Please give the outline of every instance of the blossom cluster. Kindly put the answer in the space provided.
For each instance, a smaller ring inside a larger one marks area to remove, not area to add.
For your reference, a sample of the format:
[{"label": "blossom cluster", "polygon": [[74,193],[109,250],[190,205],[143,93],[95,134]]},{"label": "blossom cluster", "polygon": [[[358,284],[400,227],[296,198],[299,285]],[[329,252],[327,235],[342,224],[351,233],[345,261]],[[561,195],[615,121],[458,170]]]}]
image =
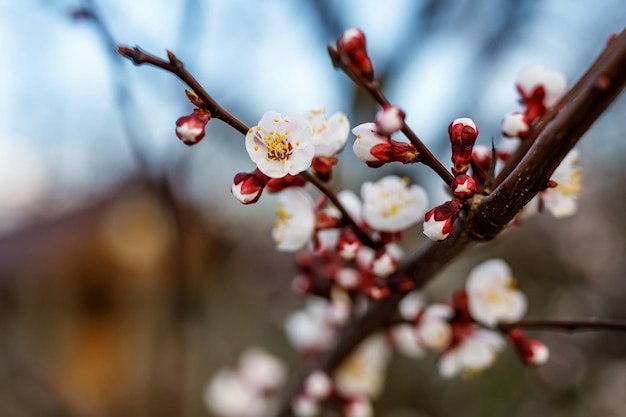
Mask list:
[{"label": "blossom cluster", "polygon": [[[549,357],[549,350],[541,341],[527,337],[520,329],[500,330],[499,324],[514,323],[523,317],[527,308],[527,297],[517,288],[510,267],[500,259],[490,259],[475,267],[468,275],[464,288],[454,293],[452,300],[427,305],[423,294],[416,291],[408,293],[398,306],[398,315],[402,320],[388,329],[371,335],[331,373],[315,368],[306,377],[300,391],[291,400],[292,413],[299,417],[314,417],[323,409],[334,410],[347,417],[373,417],[372,401],[382,393],[392,348],[412,358],[422,358],[431,353],[437,355],[439,372],[443,378],[476,374],[492,365],[506,346],[507,339],[513,350],[524,364],[535,366],[545,363]],[[237,370],[221,370],[211,380],[204,395],[208,406],[215,414],[225,417],[239,416],[259,417],[270,408],[275,390],[284,380],[284,364],[257,349],[244,353]],[[339,330],[352,316],[362,314],[364,306],[352,299],[350,291],[340,290],[336,286],[329,295],[308,293],[305,308],[290,315],[285,324],[286,333],[293,346],[305,357],[317,357],[327,351],[335,341]],[[345,276],[342,280],[349,281],[354,277]]]}]

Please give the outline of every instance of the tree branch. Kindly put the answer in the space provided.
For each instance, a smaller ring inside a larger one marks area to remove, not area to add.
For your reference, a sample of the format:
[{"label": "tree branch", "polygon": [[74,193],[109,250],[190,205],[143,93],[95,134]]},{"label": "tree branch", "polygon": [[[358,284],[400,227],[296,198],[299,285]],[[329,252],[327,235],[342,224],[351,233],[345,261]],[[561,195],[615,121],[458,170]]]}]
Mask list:
[{"label": "tree branch", "polygon": [[511,323],[499,324],[498,327],[501,331],[506,332],[510,331],[516,328],[520,328],[538,330],[552,330],[570,332],[592,331],[599,330],[605,330],[626,331],[626,321],[617,321],[596,319],[596,318],[584,320],[556,320],[534,319],[526,319]]},{"label": "tree branch", "polygon": [[[613,46],[600,56],[592,66],[596,68],[592,75],[576,84],[576,90],[572,93],[563,110],[555,114],[553,121],[545,124],[524,159],[489,196],[476,196],[467,217],[459,219],[449,237],[442,242],[428,242],[417,252],[405,260],[389,279],[392,285],[408,278],[412,280],[415,289],[421,289],[451,261],[471,246],[473,242],[493,239],[542,188],[565,156],[575,145],[586,131],[614,100],[626,85],[626,33],[622,32],[613,42]],[[365,315],[348,325],[335,345],[312,369],[321,369],[331,373],[351,353],[356,346],[370,334],[382,328],[392,318],[403,295],[396,292],[387,298],[374,303]],[[290,399],[299,391],[306,373],[302,373],[288,390],[275,415],[281,417],[290,415]]]}]

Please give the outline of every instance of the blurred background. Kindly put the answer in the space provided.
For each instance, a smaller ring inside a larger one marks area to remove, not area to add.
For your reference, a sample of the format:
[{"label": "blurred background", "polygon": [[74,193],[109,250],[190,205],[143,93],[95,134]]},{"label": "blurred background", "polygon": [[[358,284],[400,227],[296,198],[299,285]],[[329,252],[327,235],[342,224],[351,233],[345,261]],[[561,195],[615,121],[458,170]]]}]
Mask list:
[{"label": "blurred background", "polygon": [[[159,56],[172,49],[216,100],[250,126],[269,108],[285,114],[317,108],[347,113],[353,125],[372,120],[377,107],[330,64],[325,47],[350,26],[364,29],[376,72],[389,99],[407,111],[407,121],[447,166],[447,124],[457,117],[472,117],[480,128],[479,144],[500,140],[499,123],[505,112],[519,109],[513,83],[520,69],[535,63],[564,72],[572,84],[603,49],[610,33],[623,30],[626,14],[623,0],[520,2],[429,0],[350,1],[136,0],[0,1],[0,196],[0,416],[5,417],[206,416],[201,394],[215,369],[234,364],[244,347],[257,344],[284,358],[296,370],[299,360],[281,332],[286,315],[303,304],[288,288],[295,271],[291,255],[275,252],[270,235],[275,199],[266,195],[255,206],[243,206],[229,194],[233,174],[255,168],[244,151],[243,138],[216,120],[209,123],[205,140],[191,149],[174,137],[175,119],[192,111],[179,81],[170,74],[150,67],[134,67],[115,53],[115,44],[137,45]],[[580,145],[585,175],[579,214],[559,222],[544,214],[490,242],[476,247],[446,269],[426,291],[432,301],[444,300],[461,285],[469,269],[482,260],[497,255],[509,261],[530,302],[530,317],[626,319],[626,235],[624,174],[626,98],[622,95],[588,133]],[[376,404],[377,415],[393,417],[460,416],[626,416],[626,334],[599,332],[573,335],[531,332],[549,345],[552,355],[548,364],[536,370],[523,367],[510,351],[490,370],[470,380],[441,380],[434,360],[394,359],[383,396]],[[336,186],[358,191],[361,183],[391,173],[408,176],[428,189],[434,205],[446,199],[437,177],[423,166],[369,169],[354,158],[348,144],[335,173]],[[404,248],[409,251],[422,242],[420,225],[409,232]]]}]

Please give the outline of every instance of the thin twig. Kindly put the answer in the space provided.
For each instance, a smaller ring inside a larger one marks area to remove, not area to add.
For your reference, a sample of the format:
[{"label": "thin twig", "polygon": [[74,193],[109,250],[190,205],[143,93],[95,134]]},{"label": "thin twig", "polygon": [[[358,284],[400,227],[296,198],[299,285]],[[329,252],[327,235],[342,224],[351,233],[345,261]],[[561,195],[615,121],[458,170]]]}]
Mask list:
[{"label": "thin twig", "polygon": [[[378,83],[375,79],[372,81],[367,80],[355,72],[347,65],[343,61],[338,55],[337,49],[329,45],[328,51],[334,66],[340,69],[357,85],[370,94],[370,95],[379,105],[383,106],[389,103],[380,88]],[[454,179],[452,175],[434,155],[411,128],[405,123],[401,130],[413,145],[419,151],[419,161],[433,169],[446,184],[450,185]]]},{"label": "thin twig", "polygon": [[591,318],[593,319],[569,320],[557,320],[535,319],[526,319],[511,323],[499,324],[498,327],[501,331],[506,332],[516,328],[539,330],[546,330],[572,332],[608,330],[619,331],[626,331],[626,321],[620,321],[606,320]]}]

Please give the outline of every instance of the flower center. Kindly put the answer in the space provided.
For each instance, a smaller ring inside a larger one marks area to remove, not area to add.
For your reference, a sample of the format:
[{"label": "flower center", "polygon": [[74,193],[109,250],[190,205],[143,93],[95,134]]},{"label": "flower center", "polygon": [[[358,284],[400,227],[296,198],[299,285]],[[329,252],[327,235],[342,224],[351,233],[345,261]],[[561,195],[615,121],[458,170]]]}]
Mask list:
[{"label": "flower center", "polygon": [[289,223],[291,219],[291,215],[286,211],[284,203],[280,203],[276,211],[276,218],[274,222],[274,229],[276,233],[277,243],[280,244],[284,241],[284,232],[288,227]]},{"label": "flower center", "polygon": [[267,135],[262,137],[267,147],[267,152],[266,161],[275,160],[282,162],[284,164],[293,152],[293,147],[288,140],[288,136],[289,132],[287,130],[283,133],[272,131]]}]

